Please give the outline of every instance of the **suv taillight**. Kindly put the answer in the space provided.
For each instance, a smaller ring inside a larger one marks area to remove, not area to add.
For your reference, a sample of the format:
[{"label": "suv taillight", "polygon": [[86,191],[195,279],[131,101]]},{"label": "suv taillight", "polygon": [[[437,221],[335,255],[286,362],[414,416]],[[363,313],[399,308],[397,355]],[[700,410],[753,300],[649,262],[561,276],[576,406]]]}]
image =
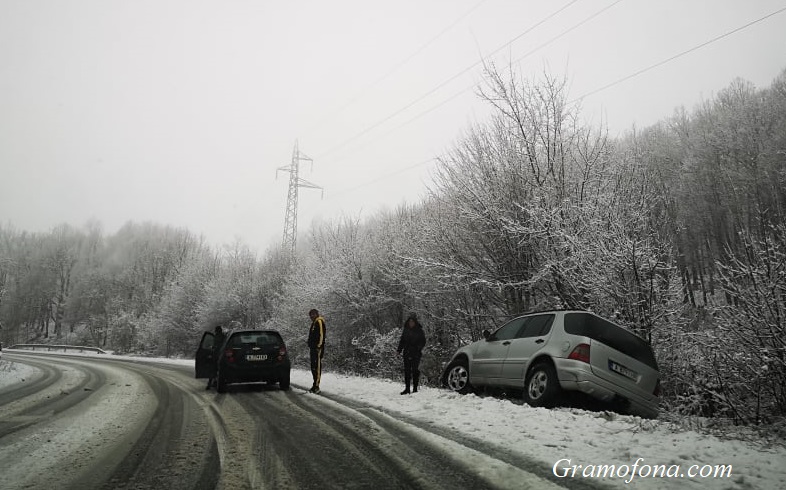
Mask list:
[{"label": "suv taillight", "polygon": [[590,348],[589,344],[578,344],[572,351],[567,358],[587,363],[590,363]]},{"label": "suv taillight", "polygon": [[225,359],[226,357],[227,362],[231,363],[235,362],[234,354],[234,350],[232,349],[226,349],[224,353]]},{"label": "suv taillight", "polygon": [[279,348],[277,361],[282,361],[287,352],[286,349],[286,347],[282,345]]}]

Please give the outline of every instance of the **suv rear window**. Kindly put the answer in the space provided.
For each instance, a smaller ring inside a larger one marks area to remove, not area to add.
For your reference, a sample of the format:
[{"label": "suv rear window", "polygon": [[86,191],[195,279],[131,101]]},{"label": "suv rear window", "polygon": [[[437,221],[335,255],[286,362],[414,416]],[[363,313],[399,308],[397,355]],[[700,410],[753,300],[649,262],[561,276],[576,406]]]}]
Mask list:
[{"label": "suv rear window", "polygon": [[244,332],[235,334],[231,337],[228,343],[228,347],[241,347],[245,345],[256,345],[260,346],[267,345],[277,345],[282,343],[279,335],[269,332]]},{"label": "suv rear window", "polygon": [[564,326],[566,333],[574,335],[584,336],[600,342],[658,370],[657,364],[652,349],[646,341],[632,333],[608,321],[594,315],[586,313],[565,313]]}]

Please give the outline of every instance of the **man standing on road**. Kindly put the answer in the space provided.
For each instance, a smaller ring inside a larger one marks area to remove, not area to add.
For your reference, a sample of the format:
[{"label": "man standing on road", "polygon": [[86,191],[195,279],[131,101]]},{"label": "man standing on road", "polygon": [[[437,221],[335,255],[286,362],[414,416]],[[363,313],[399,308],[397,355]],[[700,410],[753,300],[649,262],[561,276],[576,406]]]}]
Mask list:
[{"label": "man standing on road", "polygon": [[310,351],[310,360],[313,379],[313,386],[309,391],[313,393],[320,393],[320,385],[322,365],[322,359],[324,351],[325,331],[325,320],[321,317],[316,309],[309,310],[309,316],[312,321],[309,332],[308,340],[308,344]]},{"label": "man standing on road", "polygon": [[403,395],[410,394],[410,383],[412,380],[412,392],[417,392],[418,388],[420,372],[419,367],[422,355],[422,350],[426,343],[425,334],[421,325],[418,321],[416,314],[412,313],[405,323],[403,329],[401,338],[397,349],[397,353],[403,356],[405,384],[405,389],[399,394]]},{"label": "man standing on road", "polygon": [[221,326],[220,325],[215,327],[214,332],[214,341],[212,350],[213,350],[211,362],[212,364],[212,371],[211,369],[212,376],[208,379],[208,383],[206,389],[217,386],[218,361],[226,336]]}]

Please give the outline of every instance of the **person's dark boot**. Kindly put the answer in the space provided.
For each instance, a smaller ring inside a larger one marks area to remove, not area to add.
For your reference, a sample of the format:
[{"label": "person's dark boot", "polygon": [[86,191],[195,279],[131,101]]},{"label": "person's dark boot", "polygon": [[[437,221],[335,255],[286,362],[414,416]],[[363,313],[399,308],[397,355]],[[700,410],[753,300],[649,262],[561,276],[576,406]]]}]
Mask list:
[{"label": "person's dark boot", "polygon": [[409,387],[407,387],[399,394],[402,395],[406,395],[411,393]]}]

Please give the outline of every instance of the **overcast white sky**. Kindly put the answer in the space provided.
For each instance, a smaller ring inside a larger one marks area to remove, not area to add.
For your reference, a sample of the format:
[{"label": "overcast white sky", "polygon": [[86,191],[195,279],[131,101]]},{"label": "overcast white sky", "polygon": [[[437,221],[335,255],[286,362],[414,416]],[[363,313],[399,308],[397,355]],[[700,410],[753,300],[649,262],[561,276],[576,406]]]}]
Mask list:
[{"label": "overcast white sky", "polygon": [[275,170],[290,163],[295,140],[314,163],[301,169],[301,177],[324,187],[325,192],[301,189],[298,228],[303,233],[315,219],[373,215],[381,208],[421,200],[434,165],[428,161],[452,146],[471,122],[484,120],[487,109],[472,90],[482,80],[481,58],[506,67],[511,60],[524,77],[547,69],[570,80],[572,97],[577,98],[781,9],[781,13],[584,99],[585,116],[597,120],[603,114],[613,135],[670,116],[676,106],[692,107],[740,77],[765,88],[786,64],[786,0],[583,0],[579,1],[467,0],[332,1],[194,0],[0,0],[0,224],[41,232],[63,222],[78,226],[97,218],[111,234],[128,220],[149,221],[187,228],[218,246],[238,238],[259,251],[281,243],[289,175]]}]

